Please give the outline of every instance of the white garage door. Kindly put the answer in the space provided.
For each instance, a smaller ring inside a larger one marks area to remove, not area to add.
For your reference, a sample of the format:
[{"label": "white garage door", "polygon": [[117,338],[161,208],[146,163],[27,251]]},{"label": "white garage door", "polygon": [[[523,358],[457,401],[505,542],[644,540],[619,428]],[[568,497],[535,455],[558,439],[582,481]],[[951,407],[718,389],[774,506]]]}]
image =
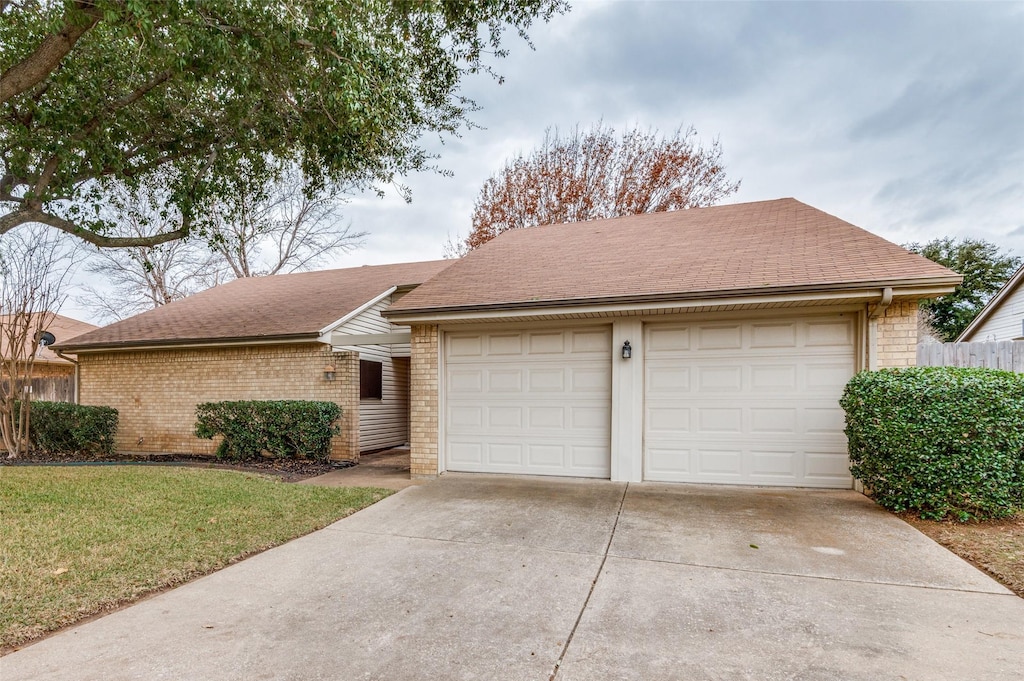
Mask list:
[{"label": "white garage door", "polygon": [[650,324],[645,327],[645,374],[644,475],[647,480],[847,488],[851,486],[842,409],[837,404],[845,384],[855,372],[855,316],[851,314],[762,321],[667,323]]},{"label": "white garage door", "polygon": [[572,329],[477,332],[452,332],[445,334],[445,465],[448,471],[491,472],[606,478],[610,477],[610,455],[611,335],[609,326]]}]

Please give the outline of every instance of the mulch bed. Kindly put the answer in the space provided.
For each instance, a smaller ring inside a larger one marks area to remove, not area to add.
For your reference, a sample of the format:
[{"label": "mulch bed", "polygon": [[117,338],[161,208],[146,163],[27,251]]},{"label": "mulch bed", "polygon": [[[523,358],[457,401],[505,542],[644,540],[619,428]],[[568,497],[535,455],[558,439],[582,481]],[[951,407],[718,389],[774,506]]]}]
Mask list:
[{"label": "mulch bed", "polygon": [[351,466],[351,462],[322,462],[310,460],[267,458],[260,460],[229,462],[210,457],[157,455],[108,457],[100,459],[92,459],[69,455],[51,455],[31,454],[14,459],[0,458],[0,465],[65,465],[69,466],[104,465],[180,466],[232,470],[277,476],[286,482],[295,482],[320,475],[330,471]]}]

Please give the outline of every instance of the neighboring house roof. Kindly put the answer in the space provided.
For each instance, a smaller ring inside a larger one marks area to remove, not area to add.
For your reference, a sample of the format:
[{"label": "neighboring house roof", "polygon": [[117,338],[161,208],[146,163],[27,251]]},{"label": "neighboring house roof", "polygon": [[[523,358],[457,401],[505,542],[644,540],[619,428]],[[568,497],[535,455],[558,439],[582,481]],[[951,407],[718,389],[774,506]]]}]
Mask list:
[{"label": "neighboring house roof", "polygon": [[1021,266],[988,302],[969,325],[962,332],[955,342],[968,342],[992,316],[999,311],[1003,304],[1011,298],[1024,282],[1024,266]]},{"label": "neighboring house roof", "polygon": [[945,285],[947,289],[961,280],[956,273],[840,219],[791,198],[777,200],[673,211],[507,231],[462,259],[393,305],[386,315],[407,319],[419,314],[502,308],[533,308],[546,306],[730,296],[901,284]]},{"label": "neighboring house roof", "polygon": [[238,279],[110,325],[77,338],[71,343],[57,343],[62,350],[98,349],[271,340],[315,340],[330,326],[392,288],[418,285],[449,265],[451,261],[423,262],[361,267]]},{"label": "neighboring house roof", "polygon": [[[95,325],[84,322],[68,317],[60,315],[53,315],[44,326],[43,331],[48,331],[54,335],[58,344],[71,340],[75,337],[100,328]],[[60,357],[49,347],[39,347],[36,339],[29,339],[30,348],[36,352],[36,362],[59,364],[72,364],[68,360]],[[7,338],[0,334],[0,356],[7,357],[8,353]],[[35,317],[44,313],[34,313]],[[6,321],[7,315],[2,319]]]}]

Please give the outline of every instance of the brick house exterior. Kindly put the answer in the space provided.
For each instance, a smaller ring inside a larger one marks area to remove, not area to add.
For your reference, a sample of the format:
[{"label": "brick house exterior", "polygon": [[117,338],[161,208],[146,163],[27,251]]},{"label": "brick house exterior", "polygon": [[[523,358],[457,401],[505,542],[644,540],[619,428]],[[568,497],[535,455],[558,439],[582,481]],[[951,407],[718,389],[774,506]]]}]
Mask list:
[{"label": "brick house exterior", "polygon": [[[409,443],[409,333],[381,317],[380,311],[450,263],[443,261],[354,268],[237,280],[59,344],[61,350],[78,353],[80,403],[115,407],[120,412],[116,446],[118,452],[213,455],[218,443],[194,436],[196,404],[215,401],[292,399],[332,401],[341,407],[340,433],[332,440],[331,459],[357,460],[361,452]],[[378,363],[376,393],[361,395],[361,365]]]},{"label": "brick house exterior", "polygon": [[[817,378],[830,375],[831,389],[794,407],[808,452],[769,451],[760,461],[797,461],[790,479],[748,469],[740,483],[849,488],[853,480],[832,470],[815,478],[817,430],[829,429],[832,445],[845,447],[837,392],[856,370],[912,366],[916,357],[919,300],[950,292],[960,278],[956,274],[847,223],[791,199],[510,231],[462,259],[459,267],[443,271],[384,313],[393,321],[412,327],[411,474],[425,478],[449,471],[498,472],[609,477],[615,480],[669,480],[731,482],[726,476],[703,478],[682,467],[665,474],[647,440],[666,436],[650,429],[675,408],[675,424],[710,418],[705,448],[730,448],[726,428],[750,424],[759,413],[772,415],[761,438],[771,442],[771,430],[785,426],[790,390],[774,398],[752,381],[758,376],[794,377],[813,392]],[[603,371],[611,403],[590,432],[607,439],[610,461],[604,471],[573,465],[574,453],[557,431],[544,435],[545,413],[569,429],[575,414],[593,413],[586,392],[574,391],[570,384],[596,372]],[[571,344],[605,333],[608,329],[609,357],[604,364],[572,352]],[[733,371],[745,387],[734,403],[715,397],[716,379]],[[673,334],[691,339],[672,355],[657,346]],[[792,337],[796,344],[780,350],[778,367],[771,365],[773,339]],[[707,380],[710,410],[686,396]],[[559,361],[545,360],[541,342],[561,335],[552,346]],[[838,349],[815,357],[830,333]],[[674,390],[670,399],[648,406],[662,389]],[[543,458],[562,447],[561,468]],[[702,359],[698,345],[722,341]],[[772,341],[757,351],[758,334]],[[561,390],[561,401],[551,401],[551,390]],[[658,350],[668,359],[651,365]],[[673,436],[685,447],[686,434]],[[514,438],[527,443],[517,451]]]},{"label": "brick house exterior", "polygon": [[[331,459],[357,460],[359,452],[359,357],[357,352],[334,352],[329,345],[317,343],[282,345],[251,345],[205,348],[168,349],[83,353],[80,357],[80,403],[88,405],[112,406],[119,411],[119,426],[114,447],[118,452],[169,452],[194,455],[212,455],[216,449],[215,441],[197,438],[192,432],[197,404],[215,401],[285,399],[332,401],[342,408],[341,433],[332,440]],[[335,380],[324,380],[324,367],[335,366]]]}]

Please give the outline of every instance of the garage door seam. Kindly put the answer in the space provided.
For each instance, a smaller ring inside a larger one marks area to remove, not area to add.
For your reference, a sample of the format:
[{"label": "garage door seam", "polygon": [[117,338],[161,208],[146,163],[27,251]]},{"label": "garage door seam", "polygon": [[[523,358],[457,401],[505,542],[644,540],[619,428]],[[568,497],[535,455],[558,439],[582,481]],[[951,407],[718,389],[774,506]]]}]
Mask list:
[{"label": "garage door seam", "polygon": [[555,663],[553,670],[548,681],[554,681],[559,673],[561,665],[592,596],[607,560],[624,504],[624,500],[628,491],[629,483],[625,483],[611,531],[598,568],[590,588],[559,656]]}]

